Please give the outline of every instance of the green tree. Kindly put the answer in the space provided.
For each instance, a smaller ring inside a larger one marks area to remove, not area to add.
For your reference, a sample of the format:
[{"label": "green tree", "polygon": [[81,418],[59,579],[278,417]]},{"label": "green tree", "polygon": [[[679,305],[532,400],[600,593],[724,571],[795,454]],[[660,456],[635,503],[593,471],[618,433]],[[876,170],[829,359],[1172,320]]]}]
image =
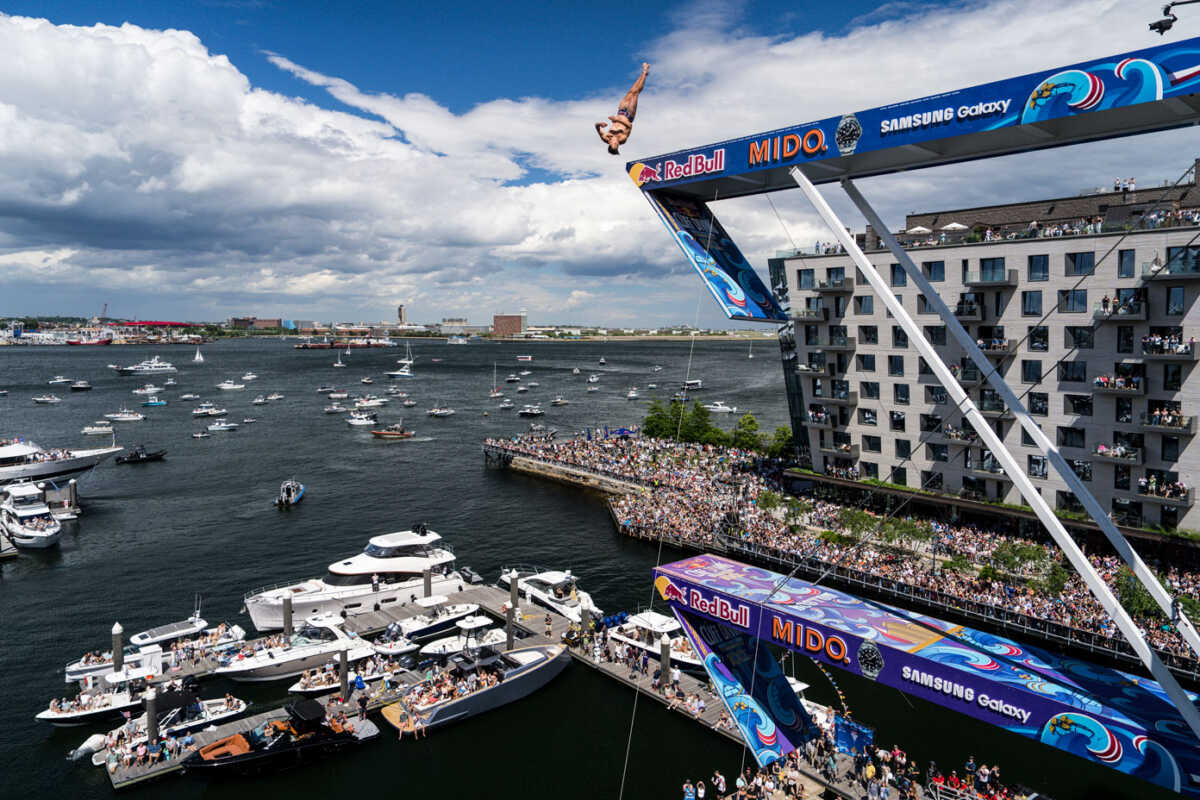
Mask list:
[{"label": "green tree", "polygon": [[794,456],[795,448],[793,433],[790,427],[785,426],[781,426],[776,429],[768,446],[767,451],[768,455],[775,458],[788,458]]},{"label": "green tree", "polygon": [[878,522],[875,516],[863,510],[854,508],[844,508],[839,512],[838,521],[848,535],[857,541],[877,528]]},{"label": "green tree", "polygon": [[1040,589],[1042,592],[1051,596],[1057,596],[1063,591],[1070,576],[1070,572],[1065,568],[1061,562],[1055,562],[1048,571],[1044,579],[1036,588]]},{"label": "green tree", "polygon": [[740,417],[730,434],[731,443],[734,447],[745,450],[759,450],[762,445],[759,432],[759,424],[752,414],[748,413]]},{"label": "green tree", "polygon": [[703,443],[710,437],[712,425],[710,412],[699,402],[693,404],[691,409],[684,417],[679,437],[681,441],[696,443]]},{"label": "green tree", "polygon": [[1136,617],[1150,617],[1161,616],[1161,610],[1148,591],[1134,575],[1128,565],[1123,565],[1118,571],[1115,581],[1117,596],[1122,606],[1132,615]]}]

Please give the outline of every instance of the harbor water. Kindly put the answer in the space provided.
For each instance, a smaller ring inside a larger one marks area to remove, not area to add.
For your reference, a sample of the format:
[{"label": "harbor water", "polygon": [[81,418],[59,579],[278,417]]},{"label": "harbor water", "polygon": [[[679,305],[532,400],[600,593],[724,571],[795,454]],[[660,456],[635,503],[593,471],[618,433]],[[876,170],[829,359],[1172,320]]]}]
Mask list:
[{"label": "harbor water", "polygon": [[[90,798],[112,795],[104,770],[65,758],[94,728],[52,729],[32,720],[53,696],[74,692],[62,682],[62,667],[88,649],[106,648],[114,620],[130,632],[188,616],[199,593],[206,620],[251,623],[240,611],[243,594],[257,586],[321,574],[333,560],[358,552],[370,536],[424,522],[445,537],[461,561],[494,582],[503,564],[522,563],[571,568],[605,613],[635,609],[651,602],[650,568],[682,554],[616,535],[600,495],[510,472],[484,469],[481,439],[526,431],[530,423],[488,399],[495,362],[502,391],[519,406],[540,401],[547,414],[537,421],[562,433],[639,423],[651,397],[668,398],[689,375],[704,380],[703,401],[718,400],[754,413],[765,433],[787,423],[781,371],[774,344],[757,341],[750,360],[745,342],[604,342],[451,345],[416,341],[414,378],[394,380],[419,403],[405,410],[396,399],[379,411],[380,424],[401,421],[417,432],[414,440],[383,442],[321,410],[329,401],[314,390],[323,383],[382,395],[402,349],[353,350],[335,370],[336,352],[294,350],[289,342],[260,339],[207,344],[204,364],[193,364],[191,347],[0,348],[0,438],[23,435],[46,447],[99,445],[108,439],[80,436],[81,427],[124,405],[147,414],[144,422],[115,423],[118,443],[167,449],[164,463],[117,466],[110,461],[79,479],[83,516],[66,525],[59,549],[24,553],[0,568],[0,750],[5,756],[5,792]],[[522,702],[416,741],[379,741],[316,768],[219,787],[223,799],[302,792],[306,797],[365,790],[428,796],[616,797],[624,778],[627,797],[673,797],[685,778],[706,779],[717,768],[731,778],[750,757],[724,738],[652,702],[634,703],[634,692],[576,664],[543,691]],[[880,745],[897,744],[924,766],[932,757],[947,773],[973,755],[979,763],[1000,763],[1004,779],[1039,787],[1057,799],[1156,796],[1152,787],[866,681],[834,674],[856,718],[877,728]],[[116,375],[107,363],[133,364],[156,354],[180,367],[165,407],[143,408],[133,390],[144,380]],[[208,423],[192,419],[185,391],[229,409],[229,420],[258,419],[236,431],[192,439]],[[179,777],[130,790],[131,796],[183,798],[215,796],[216,787]],[[252,686],[207,682],[202,697],[230,690],[260,710],[279,703],[287,684]],[[824,675],[803,659],[793,665],[813,700],[838,705],[837,693]],[[281,482],[293,476],[308,485],[304,504],[282,513],[271,505]],[[90,380],[95,390],[76,394],[45,382],[57,374]],[[243,391],[221,392],[214,385],[250,370],[259,375]],[[524,368],[540,385],[521,395],[503,378]],[[54,390],[64,401],[56,406],[33,405],[32,396]],[[431,419],[423,412],[437,403],[457,409],[454,417]],[[276,391],[286,396],[263,407],[250,404],[253,397]],[[599,391],[585,392],[590,373],[600,374]],[[571,405],[548,405],[560,393]],[[642,398],[624,398],[634,385]],[[738,414],[717,419],[730,426]]]}]

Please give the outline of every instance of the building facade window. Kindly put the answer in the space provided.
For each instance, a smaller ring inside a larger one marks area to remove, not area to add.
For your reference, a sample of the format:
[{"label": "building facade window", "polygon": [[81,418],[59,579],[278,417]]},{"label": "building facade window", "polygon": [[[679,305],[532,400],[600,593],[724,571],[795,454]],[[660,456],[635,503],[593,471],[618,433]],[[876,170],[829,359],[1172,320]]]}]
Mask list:
[{"label": "building facade window", "polygon": [[1006,277],[1004,257],[980,258],[980,274],[981,280],[988,281],[1003,281]]},{"label": "building facade window", "polygon": [[1180,391],[1182,384],[1182,364],[1163,364],[1163,387],[1164,391]]},{"label": "building facade window", "polygon": [[1126,249],[1118,251],[1118,278],[1134,278],[1135,255],[1135,251],[1131,249]]},{"label": "building facade window", "polygon": [[858,326],[858,335],[861,343],[874,345],[878,344],[878,331],[876,326]]},{"label": "building facade window", "polygon": [[894,410],[889,412],[890,428],[892,431],[899,432],[905,432],[906,418],[905,412],[897,411]]},{"label": "building facade window", "polygon": [[1162,443],[1161,460],[1165,462],[1174,462],[1178,461],[1180,452],[1180,438],[1176,436],[1163,435],[1162,438]]},{"label": "building facade window", "polygon": [[1021,293],[1022,303],[1022,314],[1026,316],[1041,316],[1042,312],[1042,293],[1039,289],[1032,291],[1024,291]]},{"label": "building facade window", "polygon": [[1057,294],[1058,298],[1058,311],[1061,313],[1083,313],[1087,311],[1087,294],[1086,290],[1074,289],[1068,290],[1059,290]]},{"label": "building facade window", "polygon": [[1166,289],[1166,301],[1165,314],[1173,316],[1178,316],[1184,313],[1185,292],[1183,286],[1173,286]]},{"label": "building facade window", "polygon": [[1049,278],[1049,256],[1045,254],[1031,255],[1028,257],[1027,274],[1028,281],[1047,281]]},{"label": "building facade window", "polygon": [[1048,352],[1049,344],[1049,330],[1048,326],[1030,326],[1027,331],[1028,335],[1029,350],[1033,352]]},{"label": "building facade window", "polygon": [[812,269],[797,269],[797,284],[800,289],[812,289],[815,285],[814,275],[815,271]]},{"label": "building facade window", "polygon": [[1114,422],[1121,424],[1131,424],[1133,421],[1133,402],[1132,398],[1124,397],[1116,397],[1115,407]]},{"label": "building facade window", "polygon": [[1065,347],[1068,349],[1094,349],[1094,329],[1090,327],[1076,326],[1067,326],[1064,328],[1065,334]]},{"label": "building facade window", "polygon": [[867,452],[872,452],[877,453],[881,452],[881,437],[873,435],[864,435],[862,438],[862,449]]},{"label": "building facade window", "polygon": [[907,285],[907,275],[900,264],[891,264],[891,287],[903,287]]},{"label": "building facade window", "polygon": [[1066,276],[1085,276],[1092,275],[1094,271],[1095,252],[1079,252],[1077,253],[1067,253],[1065,257],[1066,271]]},{"label": "building facade window", "polygon": [[1058,366],[1058,378],[1060,382],[1082,382],[1086,381],[1086,375],[1087,371],[1086,362],[1078,361],[1071,361],[1069,362],[1060,362]]},{"label": "building facade window", "polygon": [[1028,475],[1032,478],[1036,478],[1043,479],[1047,478],[1047,458],[1042,455],[1029,455],[1027,458],[1027,469]]},{"label": "building facade window", "polygon": [[1132,353],[1134,341],[1134,328],[1131,326],[1118,326],[1116,333],[1116,350],[1120,353]]},{"label": "building facade window", "polygon": [[864,477],[876,480],[878,479],[878,464],[873,462],[860,462],[860,466]]},{"label": "building facade window", "polygon": [[857,365],[857,370],[864,372],[875,372],[875,354],[858,354],[856,357]]},{"label": "building facade window", "polygon": [[899,355],[888,355],[888,374],[893,377],[904,376],[904,357]]},{"label": "building facade window", "polygon": [[1082,395],[1068,394],[1064,396],[1064,410],[1066,414],[1080,416],[1092,416],[1093,412],[1093,404],[1091,395]]},{"label": "building facade window", "polygon": [[1041,360],[1022,360],[1021,365],[1021,370],[1022,382],[1027,383],[1035,384],[1040,382],[1042,375],[1041,364]]},{"label": "building facade window", "polygon": [[909,341],[906,333],[901,326],[892,326],[892,345],[896,348],[907,348]]},{"label": "building facade window", "polygon": [[870,315],[874,313],[874,296],[868,295],[854,296],[856,313],[860,315]]},{"label": "building facade window", "polygon": [[942,346],[946,345],[947,339],[947,330],[945,325],[940,325],[936,326],[924,326],[924,332],[927,339],[933,346]]},{"label": "building facade window", "polygon": [[911,457],[911,442],[906,439],[896,439],[894,445],[896,458],[907,459]]},{"label": "building facade window", "polygon": [[878,381],[864,381],[860,383],[860,393],[863,399],[879,399],[880,395],[880,389]]},{"label": "building facade window", "polygon": [[926,278],[931,282],[943,282],[945,279],[945,266],[944,261],[933,261],[923,262],[922,267]]},{"label": "building facade window", "polygon": [[890,482],[894,483],[901,486],[907,486],[907,473],[906,468],[896,467],[891,470]]},{"label": "building facade window", "polygon": [[1064,426],[1059,426],[1057,430],[1057,442],[1059,447],[1068,447],[1081,448],[1085,447],[1086,438],[1084,429]]},{"label": "building facade window", "polygon": [[1031,392],[1028,396],[1028,410],[1031,415],[1044,416],[1048,416],[1048,393],[1036,392]]},{"label": "building facade window", "polygon": [[906,384],[894,384],[894,403],[901,405],[908,405],[910,402],[910,397],[909,386]]}]

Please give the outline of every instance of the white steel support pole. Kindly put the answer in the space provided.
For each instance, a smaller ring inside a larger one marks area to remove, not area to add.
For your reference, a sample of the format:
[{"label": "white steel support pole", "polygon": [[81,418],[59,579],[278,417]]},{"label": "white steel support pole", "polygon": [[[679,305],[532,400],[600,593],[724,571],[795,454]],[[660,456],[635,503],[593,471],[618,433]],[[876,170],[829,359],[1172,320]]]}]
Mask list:
[{"label": "white steel support pole", "polygon": [[[920,328],[899,302],[812,182],[796,167],[789,172],[836,237],[950,396],[990,450],[1100,603],[1113,619],[1142,662],[1167,693],[1195,735],[1200,739],[1200,713],[1155,652],[1148,645],[1135,624],[1097,573],[998,436],[924,336]],[[897,255],[952,333],[976,363],[990,370],[989,363],[936,292],[913,265],[902,249]],[[1010,389],[1003,395],[1016,415],[1028,414]],[[860,194],[851,198],[870,209]],[[880,224],[875,230],[886,230]]]},{"label": "white steel support pole", "polygon": [[1176,624],[1183,638],[1195,654],[1200,658],[1200,635],[1181,609],[1174,609],[1171,596],[1112,521],[1084,483],[1065,460],[1055,443],[1046,436],[1000,373],[991,364],[946,305],[943,299],[885,226],[873,208],[850,180],[843,180],[843,188],[890,251],[925,295],[928,305],[938,312],[946,323],[948,330],[963,347],[994,389],[1013,412],[1025,431],[1036,444],[1112,545],[1153,598],[1168,619],[1178,616]]}]

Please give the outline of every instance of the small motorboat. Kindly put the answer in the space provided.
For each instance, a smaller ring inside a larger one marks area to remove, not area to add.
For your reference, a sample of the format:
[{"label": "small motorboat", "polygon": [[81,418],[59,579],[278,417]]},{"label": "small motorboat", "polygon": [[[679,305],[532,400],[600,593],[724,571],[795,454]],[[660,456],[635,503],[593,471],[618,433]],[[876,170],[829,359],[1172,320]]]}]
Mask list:
[{"label": "small motorboat", "polygon": [[[156,699],[156,713],[159,733],[181,738],[188,733],[229,720],[245,712],[247,705],[246,701],[228,696],[203,700],[196,697],[192,689],[185,687],[181,691],[161,692]],[[91,751],[91,763],[95,766],[104,766],[110,763],[117,764],[124,753],[133,753],[147,742],[146,713],[109,732],[108,736],[95,733],[83,746],[72,753],[73,758],[81,757],[86,751]],[[107,747],[108,741],[121,742],[111,750]]]},{"label": "small motorboat", "polygon": [[404,398],[409,396],[408,393],[400,389],[396,386],[390,386],[384,391],[390,396],[399,397]]},{"label": "small motorboat", "polygon": [[359,380],[361,384],[369,385],[374,383],[373,377],[365,376]]},{"label": "small motorboat", "polygon": [[187,755],[182,762],[184,772],[199,775],[252,775],[314,761],[374,739],[379,735],[379,728],[367,718],[339,722],[336,718],[327,720],[325,706],[316,700],[304,698],[286,706],[284,718],[270,720],[217,740]]},{"label": "small motorboat", "polygon": [[53,547],[58,543],[61,531],[61,524],[53,515],[45,500],[45,493],[38,483],[19,482],[4,487],[3,501],[0,505],[0,529],[17,548],[43,549]]},{"label": "small motorboat", "polygon": [[587,609],[596,620],[603,616],[601,609],[595,605],[590,594],[578,588],[576,579],[570,570],[545,569],[537,567],[502,568],[498,584],[501,588],[510,589],[513,571],[517,573],[518,591],[532,602],[550,609],[576,623],[582,622],[582,610]]},{"label": "small motorboat", "polygon": [[267,395],[267,401],[275,401],[279,400],[284,399],[284,395],[278,392],[274,392]]},{"label": "small motorboat", "polygon": [[651,370],[652,372],[657,373],[662,371],[663,367],[660,365],[654,365]]},{"label": "small motorboat", "polygon": [[223,391],[243,390],[245,387],[245,383],[237,383],[232,380],[225,380],[216,385],[217,388]]},{"label": "small motorboat", "polygon": [[518,375],[514,374],[510,374],[506,377],[505,382],[512,383],[517,383],[520,379]]},{"label": "small motorboat", "polygon": [[78,380],[70,384],[70,391],[75,392],[91,391],[93,388],[89,382],[85,380]]},{"label": "small motorboat", "polygon": [[336,390],[328,393],[328,399],[332,400],[336,400],[347,399],[349,395],[348,391],[342,390]]},{"label": "small motorboat", "polygon": [[527,376],[531,374],[531,370],[522,370],[518,372],[518,375],[522,377]]},{"label": "small motorboat", "polygon": [[243,418],[242,424],[253,424],[257,422],[257,418]]},{"label": "small motorboat", "polygon": [[192,411],[192,417],[201,417],[208,416],[217,417],[227,415],[227,410],[222,408],[218,408],[212,403],[207,401],[202,403]]},{"label": "small motorboat", "polygon": [[529,391],[528,387],[524,385],[518,385],[516,389],[516,393],[525,393]]},{"label": "small motorboat", "polygon": [[200,432],[195,432],[191,434],[192,438],[197,439],[211,438],[211,434],[207,432],[202,431]]},{"label": "small motorboat", "polygon": [[533,355],[517,355],[515,359],[519,362],[529,362],[533,361]]},{"label": "small motorboat", "polygon": [[196,400],[200,399],[200,395],[193,393],[185,393],[180,396],[180,400]]},{"label": "small motorboat", "polygon": [[385,632],[381,634],[372,641],[372,646],[379,655],[391,656],[403,655],[416,651],[419,647],[399,631],[397,623],[392,623]]},{"label": "small motorboat", "polygon": [[[398,378],[413,377],[411,366],[406,365],[396,370],[384,372],[390,378]],[[363,381],[373,383],[373,380],[369,381]]]},{"label": "small motorboat", "polygon": [[374,429],[370,431],[374,437],[382,439],[406,439],[411,438],[416,434],[413,431],[406,429],[402,423],[396,423],[387,426],[381,429]]},{"label": "small motorboat", "polygon": [[569,404],[569,401],[564,398],[560,395],[556,395],[554,399],[549,403],[553,406],[564,406]]},{"label": "small motorboat", "polygon": [[67,384],[72,382],[72,379],[61,375],[56,375],[46,383],[50,385]]},{"label": "small motorboat", "polygon": [[331,392],[336,390],[334,386],[328,385],[323,384],[316,389],[316,393],[326,393]]},{"label": "small motorboat", "polygon": [[491,619],[480,614],[459,619],[456,623],[458,635],[437,639],[422,646],[419,651],[422,656],[444,657],[458,654],[465,650],[496,646],[505,643],[507,638],[506,631],[494,626]]},{"label": "small motorboat", "polygon": [[100,420],[84,426],[81,432],[84,435],[111,435],[115,432],[110,421],[104,420]]},{"label": "small motorboat", "polygon": [[252,372],[248,371],[241,376],[241,380],[247,382],[257,379],[258,375]]},{"label": "small motorboat", "polygon": [[390,402],[388,399],[368,395],[355,399],[354,407],[358,409],[369,408],[376,408],[381,407]]},{"label": "small motorboat", "polygon": [[132,411],[123,406],[118,412],[110,413],[104,415],[106,419],[113,421],[124,422],[141,421],[145,419],[144,415],[138,412]]},{"label": "small motorboat", "polygon": [[115,461],[116,464],[132,464],[145,463],[164,460],[167,450],[147,451],[143,445],[137,445],[127,453],[116,456]]},{"label": "small motorboat", "polygon": [[539,382],[535,381],[530,381],[526,384],[528,388],[535,388],[540,386]]},{"label": "small motorboat", "polygon": [[239,426],[238,423],[230,422],[224,418],[218,418],[207,426],[208,431],[213,432],[219,432],[236,430]]},{"label": "small motorboat", "polygon": [[62,399],[53,394],[43,394],[32,398],[35,404],[45,404],[52,405],[62,403]]},{"label": "small motorboat", "polygon": [[325,414],[337,414],[346,412],[348,409],[335,402],[335,403],[325,407],[323,410]]},{"label": "small motorboat", "polygon": [[657,383],[647,383],[647,389],[657,389],[658,387]]},{"label": "small motorboat", "polygon": [[145,407],[162,407],[168,405],[168,401],[158,398],[153,398],[143,402],[141,405]]},{"label": "small motorboat", "polygon": [[544,410],[540,407],[540,404],[536,404],[532,405],[525,405],[518,411],[518,415],[524,417],[537,417],[545,414]]},{"label": "small motorboat", "polygon": [[578,367],[574,367],[572,371],[573,376],[574,375],[578,375],[582,373]]},{"label": "small motorboat", "polygon": [[164,387],[174,386],[178,384],[173,377],[168,377],[164,382]]},{"label": "small motorboat", "polygon": [[133,394],[144,396],[151,396],[160,393],[163,389],[152,384],[146,384],[132,391]]},{"label": "small motorboat", "polygon": [[300,503],[305,495],[306,489],[305,485],[294,479],[290,479],[283,482],[280,487],[279,494],[275,501],[275,505],[280,508],[284,508],[296,505]]},{"label": "small motorboat", "polygon": [[597,386],[588,386],[586,390],[586,391],[590,393],[599,391]]},{"label": "small motorboat", "polygon": [[264,395],[257,395],[252,402],[253,405],[264,405],[268,402]]},{"label": "small motorboat", "polygon": [[711,413],[737,413],[737,407],[729,406],[722,401],[718,400],[702,406]]},{"label": "small motorboat", "polygon": [[414,407],[418,404],[413,398],[407,398],[403,400],[402,405],[405,407]]},{"label": "small motorboat", "polygon": [[436,406],[427,411],[427,415],[433,417],[448,417],[453,415],[456,413],[454,409],[443,406]]},{"label": "small motorboat", "polygon": [[703,663],[690,644],[679,623],[674,617],[651,611],[645,611],[631,616],[623,614],[618,615],[619,624],[608,629],[610,638],[647,652],[650,658],[659,659],[661,652],[661,640],[665,635],[671,642],[671,661],[687,668],[703,670]]},{"label": "small motorboat", "polygon": [[594,384],[598,383],[600,379],[599,375],[595,374],[590,374],[586,381],[590,384]]},{"label": "small motorboat", "polygon": [[640,396],[636,387],[631,387],[626,394],[626,399],[631,400],[638,399]]},{"label": "small motorboat", "polygon": [[503,409],[505,410],[514,408],[515,404],[511,400],[505,399],[498,407],[499,409]]},{"label": "small motorboat", "polygon": [[604,357],[600,357],[598,363],[600,366],[604,366],[608,363]]},{"label": "small motorboat", "polygon": [[346,420],[347,424],[354,426],[367,426],[377,424],[377,416],[375,412],[365,411],[351,411],[349,416]]}]

